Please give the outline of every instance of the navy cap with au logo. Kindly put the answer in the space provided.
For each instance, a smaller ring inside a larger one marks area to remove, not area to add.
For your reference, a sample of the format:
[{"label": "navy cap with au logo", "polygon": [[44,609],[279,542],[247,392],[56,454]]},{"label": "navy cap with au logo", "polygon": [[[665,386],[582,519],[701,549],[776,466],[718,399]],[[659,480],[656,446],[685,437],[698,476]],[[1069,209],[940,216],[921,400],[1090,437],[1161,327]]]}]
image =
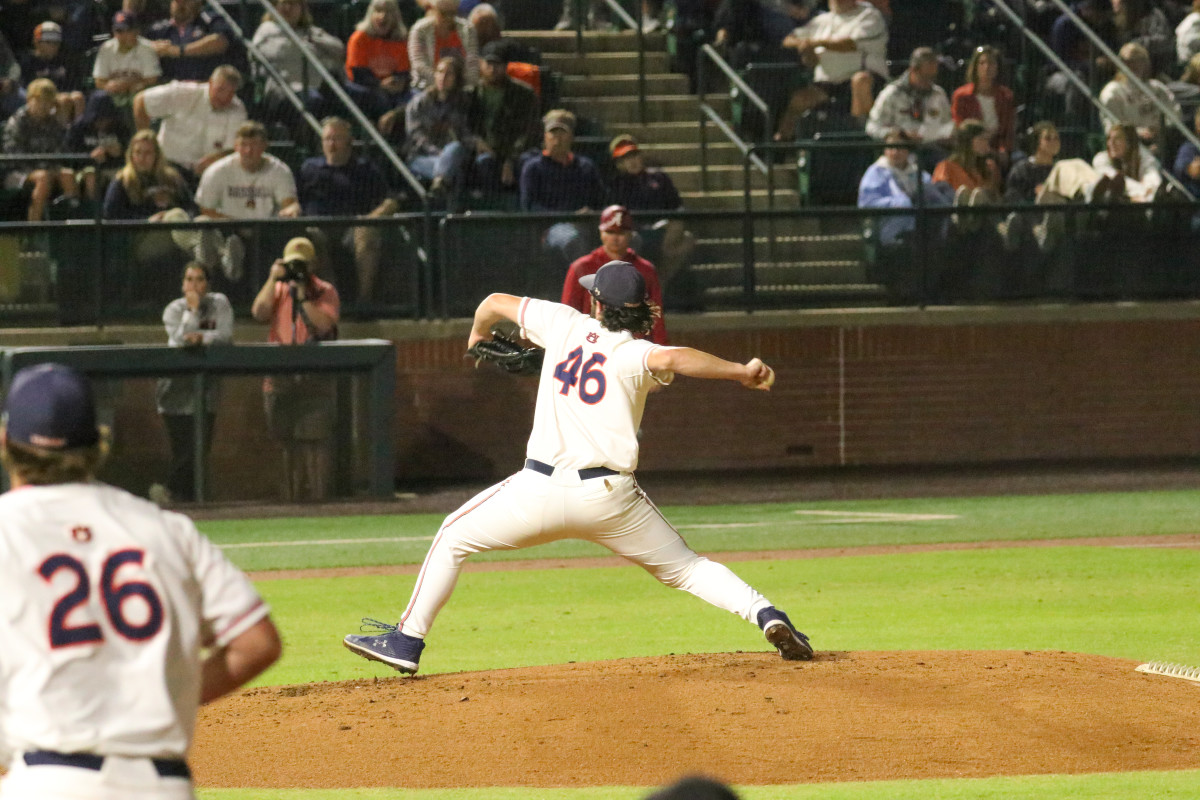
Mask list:
[{"label": "navy cap with au logo", "polygon": [[644,280],[640,272],[629,262],[615,260],[606,263],[594,274],[579,278],[580,285],[603,304],[612,307],[636,306],[644,303],[646,299],[646,289]]},{"label": "navy cap with au logo", "polygon": [[99,442],[100,436],[96,421],[94,398],[89,380],[73,369],[59,364],[42,364],[21,369],[14,378],[5,401],[3,420],[8,441],[49,450],[63,450],[92,446]]}]

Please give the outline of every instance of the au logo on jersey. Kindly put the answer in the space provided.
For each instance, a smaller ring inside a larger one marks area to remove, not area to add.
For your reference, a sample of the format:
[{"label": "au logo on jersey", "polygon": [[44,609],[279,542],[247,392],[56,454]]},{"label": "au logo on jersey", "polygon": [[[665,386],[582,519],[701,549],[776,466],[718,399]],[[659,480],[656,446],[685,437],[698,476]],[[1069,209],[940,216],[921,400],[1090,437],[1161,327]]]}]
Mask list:
[{"label": "au logo on jersey", "polygon": [[591,332],[586,335],[586,340],[590,343],[595,344],[598,340],[598,333]]},{"label": "au logo on jersey", "polygon": [[93,537],[93,534],[89,526],[78,525],[71,528],[71,536],[74,541],[81,543],[86,543],[91,541]]}]

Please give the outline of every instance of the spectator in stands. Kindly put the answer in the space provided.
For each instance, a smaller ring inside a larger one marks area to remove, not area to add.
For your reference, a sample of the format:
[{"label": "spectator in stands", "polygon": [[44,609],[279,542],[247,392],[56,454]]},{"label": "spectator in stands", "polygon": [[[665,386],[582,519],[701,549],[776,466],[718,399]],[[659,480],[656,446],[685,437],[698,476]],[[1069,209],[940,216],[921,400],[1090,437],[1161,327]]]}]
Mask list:
[{"label": "spectator in stands", "polygon": [[956,126],[951,153],[936,166],[932,176],[934,181],[945,183],[955,190],[956,202],[974,205],[984,202],[998,203],[1001,189],[1001,173],[995,157],[990,148],[988,131],[982,122],[976,119],[968,119]]},{"label": "spectator in stands", "polygon": [[[223,293],[209,291],[210,281],[208,267],[193,261],[183,269],[182,296],[171,301],[164,309],[162,319],[170,346],[195,348],[232,343],[234,320],[232,305]],[[168,433],[171,454],[165,487],[156,483],[150,490],[150,498],[162,504],[178,501],[195,501],[195,415],[198,409],[192,376],[159,379],[156,389],[156,405]],[[200,406],[205,418],[202,452],[205,464],[210,453],[220,389],[219,381],[210,379]]]},{"label": "spectator in stands", "polygon": [[1200,0],[1191,0],[1191,11],[1180,22],[1175,31],[1177,64],[1187,64],[1192,57],[1200,53]]},{"label": "spectator in stands", "polygon": [[479,80],[479,52],[474,29],[466,20],[457,16],[457,0],[434,0],[431,9],[432,13],[414,24],[410,30],[408,48],[415,87],[424,89],[433,83],[435,66],[446,56],[456,55],[464,66],[464,88],[473,88]]},{"label": "spectator in stands", "polygon": [[[635,227],[632,213],[622,205],[609,205],[601,214],[599,226],[601,245],[590,253],[577,259],[570,265],[563,285],[561,302],[585,314],[591,314],[591,296],[579,283],[580,278],[596,273],[601,267],[611,261],[618,260],[633,264],[644,279],[647,295],[652,306],[661,310],[663,306],[663,295],[658,275],[652,263],[638,255],[631,247]],[[667,344],[667,333],[661,313],[655,318],[653,326],[647,338],[658,344]]]},{"label": "spectator in stands", "polygon": [[903,131],[910,141],[933,147],[944,147],[953,134],[954,125],[948,97],[943,89],[935,82],[939,68],[938,56],[930,47],[918,47],[911,54],[909,67],[904,74],[884,88],[874,102],[866,126],[866,132],[873,138],[883,141],[889,132],[895,130]]},{"label": "spectator in stands", "polygon": [[[468,21],[475,30],[477,43],[481,58],[485,57],[485,51],[492,54],[492,57],[502,59],[509,77],[530,87],[539,98],[542,91],[540,60],[540,51],[516,39],[504,36],[499,15],[495,8],[489,3],[480,3],[469,12]],[[482,68],[479,78],[483,79]]]},{"label": "spectator in stands", "polygon": [[1026,145],[1027,157],[1016,162],[1006,177],[1004,201],[1013,204],[1035,202],[1061,150],[1061,143],[1058,130],[1052,121],[1043,120],[1034,124],[1029,130],[1027,137],[1029,141]]},{"label": "spectator in stands", "polygon": [[683,207],[681,197],[669,175],[661,170],[647,167],[637,140],[631,134],[622,134],[613,139],[610,145],[610,154],[616,170],[609,184],[610,199],[616,204],[638,214],[643,221],[636,230],[634,243],[637,249],[662,266],[660,273],[662,284],[667,285],[685,267],[695,245],[695,240],[681,219],[654,219],[651,212],[681,211]]},{"label": "spectator in stands", "polygon": [[[1196,198],[1200,198],[1200,149],[1190,141],[1184,141],[1176,155],[1172,171],[1186,189]],[[1200,107],[1197,108],[1193,116],[1193,130],[1200,134]]]},{"label": "spectator in stands", "polygon": [[[606,191],[598,170],[592,160],[572,151],[576,120],[574,114],[564,109],[553,109],[543,116],[543,136],[544,148],[540,154],[527,160],[522,168],[519,182],[522,209],[526,211],[589,213],[605,205]],[[549,256],[561,270],[589,251],[588,234],[574,222],[560,222],[551,226],[545,234],[544,243]]]},{"label": "spectator in stands", "polygon": [[1153,0],[1112,0],[1113,18],[1116,42],[1122,46],[1128,43],[1136,43],[1145,48],[1151,63],[1149,74],[1155,75],[1163,73],[1174,67],[1176,54],[1174,31],[1162,10],[1154,5]]},{"label": "spectator in stands", "polygon": [[[264,382],[264,405],[270,433],[283,445],[283,496],[287,501],[324,499],[328,495],[332,464],[330,445],[333,431],[334,387],[329,377],[306,375],[269,376]],[[269,324],[268,341],[286,346],[337,339],[341,310],[338,292],[334,285],[318,277],[316,251],[311,241],[301,236],[288,241],[281,258],[274,261],[265,282],[252,303],[252,315],[256,321]]]},{"label": "spectator in stands", "polygon": [[195,185],[203,173],[211,164],[231,151],[236,132],[247,119],[245,107],[236,94],[241,84],[241,73],[233,66],[225,65],[215,69],[207,83],[176,81],[144,90],[135,96],[133,106],[135,125],[140,130],[149,129],[153,119],[161,119],[158,138],[164,152],[189,183]]},{"label": "spectator in stands", "polygon": [[[1098,89],[1102,83],[1095,76],[1111,74],[1112,66],[1107,59],[1080,30],[1068,14],[1063,13],[1053,23],[1050,35],[1051,48],[1067,66],[1070,71],[1086,85]],[[1074,84],[1066,72],[1056,71],[1048,76],[1043,89],[1052,106],[1046,110],[1057,119],[1073,123],[1079,122],[1082,115],[1090,112],[1090,102]],[[1075,0],[1070,9],[1103,41],[1112,48],[1119,48],[1112,20],[1112,8],[1110,0]]]},{"label": "spectator in stands", "polygon": [[170,0],[170,18],[152,24],[146,32],[146,37],[152,44],[160,60],[163,79],[169,81],[205,81],[217,67],[230,61],[233,34],[220,18],[203,9],[203,0]]},{"label": "spectator in stands", "polygon": [[103,203],[103,215],[106,219],[162,221],[164,215],[169,209],[180,208],[190,212],[196,210],[188,185],[180,173],[167,160],[152,130],[143,130],[134,134],[126,150],[125,163],[108,186]]},{"label": "spectator in stands", "polygon": [[1110,127],[1106,135],[1106,148],[1097,153],[1090,164],[1082,159],[1073,158],[1057,161],[1048,175],[1038,199],[1039,204],[1061,203],[1081,200],[1099,203],[1121,201],[1146,202],[1152,199],[1163,182],[1159,163],[1145,146],[1139,144],[1135,128],[1129,124]]},{"label": "spectator in stands", "polygon": [[59,112],[59,119],[69,125],[83,113],[85,105],[82,80],[76,68],[74,55],[66,52],[62,49],[63,31],[57,23],[48,21],[40,24],[34,29],[34,47],[24,55],[20,63],[21,76],[26,85],[36,79],[50,79],[56,87]]},{"label": "spectator in stands", "polygon": [[[1127,124],[1135,126],[1141,141],[1157,153],[1161,144],[1165,115],[1151,97],[1131,82],[1123,72],[1118,71],[1112,80],[1104,86],[1099,96],[1100,103],[1112,113],[1116,120],[1105,119],[1105,128]],[[1170,89],[1164,84],[1151,76],[1150,55],[1142,45],[1135,42],[1129,42],[1121,47],[1118,56],[1134,75],[1146,84],[1151,94],[1170,110],[1174,118],[1179,118],[1180,109]]]},{"label": "spectator in stands", "polygon": [[[106,220],[146,220],[152,222],[183,222],[191,219],[196,210],[190,189],[178,171],[167,162],[153,131],[145,130],[134,134],[126,151],[125,164],[109,184],[105,194],[102,212]],[[188,261],[193,257],[199,242],[199,233],[194,230],[179,229],[171,231],[140,231],[133,234],[129,250],[135,263],[157,270],[177,267],[185,254]]]},{"label": "spectator in stands", "polygon": [[503,190],[516,188],[518,159],[523,152],[536,141],[538,130],[538,103],[533,90],[510,77],[507,70],[507,51],[498,39],[489,43],[482,48],[479,67],[481,80],[474,90],[469,117],[470,129],[475,141],[475,160],[472,181],[485,195],[494,196]]},{"label": "spectator in stands", "polygon": [[1146,146],[1140,143],[1137,129],[1131,124],[1113,126],[1106,132],[1106,147],[1093,157],[1092,165],[1099,178],[1093,190],[1092,198],[1094,202],[1102,202],[1097,196],[1107,196],[1113,199],[1127,199],[1133,202],[1150,202],[1163,182],[1160,163]]},{"label": "spectator in stands", "polygon": [[99,47],[93,67],[92,76],[96,88],[110,95],[119,107],[130,107],[136,93],[157,83],[162,73],[160,61],[153,45],[140,35],[140,24],[136,17],[125,11],[117,11],[112,20],[113,37]]},{"label": "spectator in stands", "polygon": [[5,120],[23,106],[25,101],[20,78],[20,66],[4,33],[0,31],[0,121]]},{"label": "spectator in stands", "polygon": [[[1043,189],[1057,160],[1061,147],[1060,137],[1056,126],[1051,121],[1042,120],[1030,127],[1025,135],[1024,149],[1028,156],[1017,161],[1006,176],[1004,202],[1008,204],[1033,204],[1039,202]],[[1006,249],[1011,252],[1019,250],[1023,242],[1035,239],[1034,220],[1029,214],[1013,211],[999,224],[998,229]],[[1043,244],[1045,239],[1045,222],[1040,225]]]},{"label": "spectator in stands", "polygon": [[[31,82],[26,89],[26,104],[6,121],[3,133],[3,152],[9,155],[61,154],[64,149],[67,127],[58,117],[57,91],[52,81],[43,78]],[[21,163],[5,177],[5,187],[11,189],[24,189],[30,192],[27,219],[31,222],[42,221],[56,188],[73,203],[78,204],[78,187],[71,167],[49,160]]]},{"label": "spectator in stands", "polygon": [[844,106],[853,117],[864,121],[870,112],[876,93],[888,80],[886,57],[888,34],[886,21],[878,9],[864,0],[830,0],[830,10],[817,15],[783,39],[783,47],[797,51],[802,65],[814,69],[812,83],[794,90],[784,111],[780,116],[776,132],[776,140],[794,139],[796,122],[807,111],[833,103]]},{"label": "spectator in stands", "polygon": [[463,188],[467,166],[475,150],[474,136],[471,132],[469,116],[471,97],[464,89],[462,83],[464,68],[458,56],[450,55],[441,58],[436,66],[433,84],[412,99],[406,109],[407,139],[404,154],[410,167],[417,176],[430,182],[430,192],[445,197],[448,211],[457,212]]},{"label": "spectator in stands", "polygon": [[82,169],[76,177],[82,188],[83,197],[91,201],[98,201],[103,197],[109,182],[121,168],[125,152],[133,132],[126,116],[120,112],[110,95],[104,92],[95,92],[88,99],[84,114],[71,125],[67,134],[66,147],[68,152],[89,154],[93,163]]},{"label": "spectator in stands", "polygon": [[[260,123],[251,121],[243,124],[236,133],[233,153],[214,162],[201,178],[196,194],[196,203],[200,210],[202,219],[252,220],[274,218],[295,218],[301,215],[295,180],[291,170],[282,160],[266,152],[268,141],[265,127]],[[241,281],[245,246],[238,233],[231,234],[222,243],[216,231],[205,231],[196,260],[215,268],[217,261],[230,282]]]},{"label": "spectator in stands", "polygon": [[[395,214],[400,208],[396,200],[389,196],[385,178],[371,162],[354,155],[351,123],[340,117],[329,117],[322,121],[322,155],[307,159],[301,166],[298,183],[300,203],[308,216],[356,216],[376,218]],[[382,228],[378,226],[349,227],[339,245],[353,253],[357,274],[357,289],[355,297],[360,305],[373,299],[376,279],[382,253]]]},{"label": "spectator in stands", "polygon": [[[306,49],[334,76],[346,61],[346,47],[339,39],[315,24],[307,0],[274,0],[275,7],[280,15],[303,44],[298,46],[269,13],[265,11],[251,42],[275,68],[293,91],[300,97],[309,113],[319,117],[326,113],[329,103],[323,92],[324,79],[305,57]],[[279,121],[290,129],[299,124],[298,114],[274,80],[268,80],[264,92],[264,112],[271,121]]]},{"label": "spectator in stands", "polygon": [[[812,18],[807,6],[794,6],[800,13],[782,35],[776,35],[774,27],[767,22],[774,14],[759,0],[722,0],[716,9],[710,26],[715,32],[712,43],[735,69],[743,69],[749,62],[758,61],[769,62],[781,60],[787,56],[781,44],[794,28],[804,25]],[[703,30],[706,26],[702,18],[696,30]]]},{"label": "spectator in stands", "polygon": [[[921,169],[912,150],[913,142],[899,129],[886,133],[884,154],[864,172],[859,184],[857,205],[861,208],[908,209],[919,207],[945,207],[953,202],[953,192],[947,184],[933,182],[929,173]],[[879,250],[871,266],[875,278],[886,285],[897,300],[910,300],[923,296],[924,279],[920,268],[915,266],[911,250],[916,239],[917,218],[915,214],[890,214],[865,220],[864,239],[878,244]],[[940,235],[922,239],[930,245],[941,239]],[[944,223],[937,222],[939,233],[944,235]]]},{"label": "spectator in stands", "polygon": [[981,121],[989,136],[989,146],[998,158],[1002,167],[1008,166],[1015,144],[1015,102],[1012,90],[1000,82],[1001,53],[998,49],[990,45],[984,45],[976,48],[968,64],[966,72],[966,83],[955,90],[951,97],[951,109],[954,122],[958,125],[969,118]]},{"label": "spectator in stands", "polygon": [[412,96],[408,33],[400,14],[396,0],[371,0],[362,20],[358,23],[348,42],[345,68],[348,81],[347,88],[361,109],[374,119],[381,133],[387,137],[403,136],[404,107]]}]

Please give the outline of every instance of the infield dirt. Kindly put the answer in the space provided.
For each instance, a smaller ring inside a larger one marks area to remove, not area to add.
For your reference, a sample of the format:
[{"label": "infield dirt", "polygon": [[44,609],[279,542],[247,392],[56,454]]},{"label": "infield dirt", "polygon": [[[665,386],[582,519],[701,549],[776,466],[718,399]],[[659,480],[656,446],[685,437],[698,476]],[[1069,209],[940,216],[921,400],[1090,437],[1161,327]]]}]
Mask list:
[{"label": "infield dirt", "polygon": [[696,771],[736,784],[756,784],[1200,768],[1200,687],[1186,680],[1135,673],[1136,661],[1051,651],[905,652],[821,652],[813,662],[783,662],[774,652],[684,655],[466,673],[258,688],[202,709],[192,759],[198,785],[218,787],[420,787],[658,785]]}]

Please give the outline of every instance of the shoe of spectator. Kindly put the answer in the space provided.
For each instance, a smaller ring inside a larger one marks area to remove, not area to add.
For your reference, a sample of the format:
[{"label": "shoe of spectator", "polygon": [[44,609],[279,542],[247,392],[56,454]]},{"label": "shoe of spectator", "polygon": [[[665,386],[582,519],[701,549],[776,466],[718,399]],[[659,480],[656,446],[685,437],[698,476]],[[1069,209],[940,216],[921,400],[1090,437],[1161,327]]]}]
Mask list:
[{"label": "shoe of spectator", "polygon": [[221,233],[215,230],[200,230],[196,239],[194,247],[194,258],[199,262],[210,268],[217,266],[220,261],[223,247],[223,241]]},{"label": "shoe of spectator", "polygon": [[[978,227],[978,218],[972,215],[961,215],[956,213],[951,216],[951,222],[954,228],[964,233],[974,232]],[[953,203],[955,207],[968,207],[972,205],[973,189],[964,185],[956,189]]]},{"label": "shoe of spectator", "polygon": [[573,29],[575,27],[574,20],[564,14],[556,24],[554,27],[554,31],[565,31]]},{"label": "shoe of spectator", "polygon": [[1014,212],[997,224],[996,228],[1006,251],[1015,252],[1020,249],[1022,244],[1033,232],[1027,215]]},{"label": "shoe of spectator", "polygon": [[1046,214],[1043,221],[1033,226],[1034,238],[1041,252],[1049,252],[1055,249],[1065,232],[1065,219],[1063,214],[1051,212]]},{"label": "shoe of spectator", "polygon": [[238,282],[242,278],[245,255],[245,246],[238,234],[231,234],[226,241],[220,257],[220,266],[226,277],[232,282]]},{"label": "shoe of spectator", "polygon": [[662,25],[661,20],[656,17],[651,17],[643,19],[642,28],[643,33],[652,33],[661,29]]}]

